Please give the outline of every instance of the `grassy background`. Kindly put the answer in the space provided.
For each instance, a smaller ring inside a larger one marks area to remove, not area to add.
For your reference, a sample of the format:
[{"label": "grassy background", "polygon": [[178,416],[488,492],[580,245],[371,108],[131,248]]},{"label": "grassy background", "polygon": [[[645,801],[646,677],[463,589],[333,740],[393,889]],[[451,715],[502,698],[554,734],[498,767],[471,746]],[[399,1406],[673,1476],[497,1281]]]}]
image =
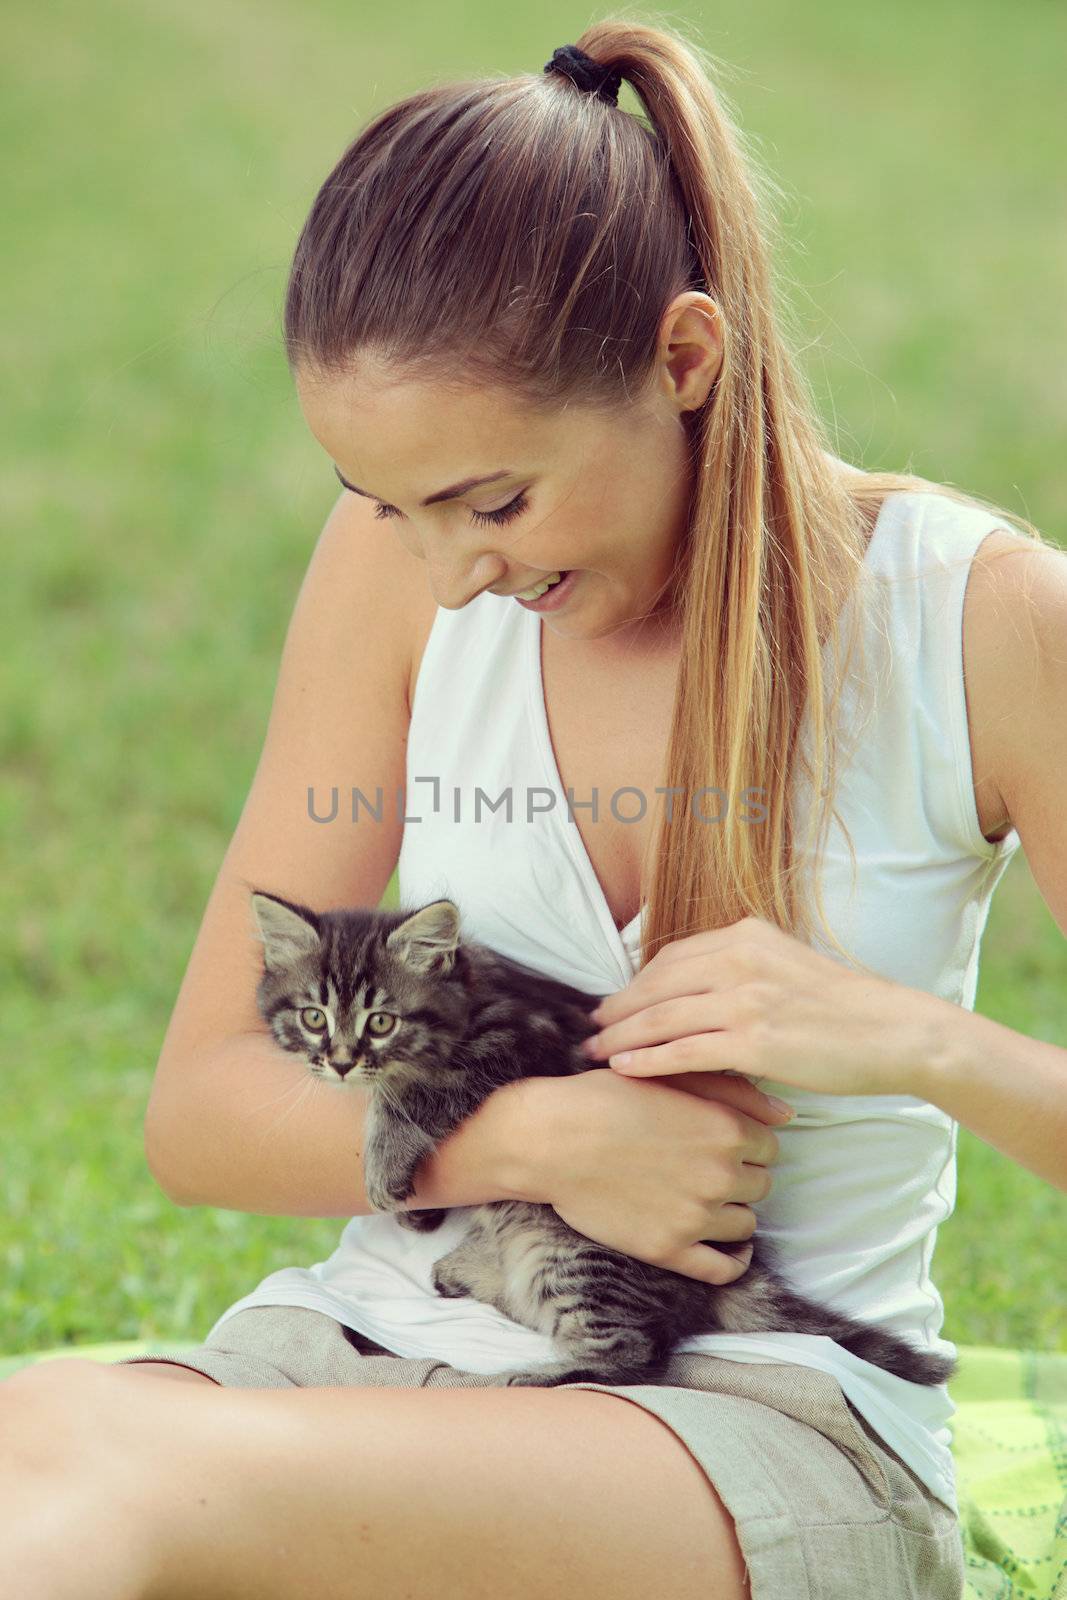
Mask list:
[{"label": "grassy background", "polygon": [[[145,1168],[140,1131],[155,1059],[211,884],[255,770],[289,611],[337,484],[298,411],[279,346],[279,307],[294,240],[319,183],[367,116],[429,80],[533,70],[581,32],[587,12],[549,0],[529,15],[487,3],[361,11],[339,1],[73,5],[7,8],[0,120],[6,139],[2,282],[6,355],[0,512],[5,528],[1,810],[8,848],[0,920],[4,1062],[0,1084],[0,1350],[109,1339],[200,1339],[221,1311],[278,1266],[324,1259],[342,1224],[174,1207]],[[844,456],[868,466],[908,466],[1016,509],[1063,543],[1067,228],[1060,141],[1060,67],[1067,45],[1065,12],[1048,4],[940,6],[897,0],[891,21],[841,0],[806,6],[721,0],[711,22],[695,5],[665,13],[731,66],[725,87],[756,147],[786,189],[780,262],[805,331],[805,364]],[[1063,1196],[961,1130],[958,1211],[939,1239],[936,1267],[953,1339],[1066,1349]],[[986,936],[978,1009],[1029,1034],[1067,1046],[1067,950],[1019,854],[996,896]]]}]

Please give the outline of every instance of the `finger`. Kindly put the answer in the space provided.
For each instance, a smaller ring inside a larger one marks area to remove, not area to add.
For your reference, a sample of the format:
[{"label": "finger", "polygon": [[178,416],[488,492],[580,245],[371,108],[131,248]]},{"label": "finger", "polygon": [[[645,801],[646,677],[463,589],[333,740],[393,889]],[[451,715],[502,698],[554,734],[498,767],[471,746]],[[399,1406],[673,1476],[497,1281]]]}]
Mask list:
[{"label": "finger", "polygon": [[760,1203],[766,1199],[774,1185],[774,1175],[767,1169],[776,1158],[776,1153],[767,1156],[764,1161],[747,1160],[741,1164],[737,1177],[731,1186],[731,1193],[746,1202],[746,1208],[753,1203]]},{"label": "finger", "polygon": [[[726,991],[751,974],[752,960],[747,944],[739,944],[736,939],[719,938],[730,933],[729,928],[702,933],[666,946],[641,969],[625,988],[608,995],[589,1014],[602,1028],[652,1004],[681,996]],[[759,971],[766,971],[773,956],[762,950]]]},{"label": "finger", "polygon": [[672,1074],[669,1079],[669,1087],[682,1089],[703,1098],[730,1104],[760,1122],[780,1125],[797,1114],[794,1106],[781,1109],[787,1102],[776,1102],[743,1075],[725,1069],[720,1072],[691,1072]]},{"label": "finger", "polygon": [[669,1269],[709,1284],[721,1286],[737,1281],[747,1271],[751,1258],[751,1247],[739,1258],[730,1256],[711,1246],[696,1243],[680,1251],[669,1262],[660,1263]]},{"label": "finger", "polygon": [[653,1077],[693,1071],[713,1071],[729,1068],[735,1071],[748,1071],[746,1058],[750,1053],[746,1035],[726,1027],[715,1030],[681,1035],[661,1044],[617,1050],[607,1057],[607,1065],[624,1076]]},{"label": "finger", "polygon": [[[752,1118],[750,1125],[746,1127],[746,1140],[743,1146],[743,1160],[765,1164],[777,1161],[781,1147],[777,1133],[760,1118]],[[742,1116],[748,1115],[742,1111]]]},{"label": "finger", "polygon": [[774,1178],[766,1163],[746,1160],[733,1167],[724,1181],[731,1200],[721,1201],[716,1197],[723,1192],[724,1180],[722,1167],[711,1167],[706,1175],[707,1187],[706,1199],[714,1214],[717,1239],[705,1241],[711,1243],[745,1241],[756,1229],[756,1214],[752,1206],[763,1202],[773,1187]]},{"label": "finger", "polygon": [[705,982],[704,963],[698,955],[679,958],[669,966],[654,969],[654,958],[623,988],[606,997],[588,1014],[602,1029],[650,1006],[685,995],[695,998],[707,993],[710,986]]},{"label": "finger", "polygon": [[604,1057],[596,1057],[606,1060],[608,1066],[623,1076],[638,1077],[668,1076],[680,1071],[711,1070],[703,1058],[697,1059],[695,1042],[702,1035],[688,1035],[671,1041],[667,1044],[618,1049]]},{"label": "finger", "polygon": [[626,1017],[602,1026],[598,1034],[592,1035],[583,1043],[582,1053],[593,1059],[606,1059],[616,1052],[639,1049],[669,1042],[680,1037],[728,1027],[737,1020],[737,1005],[733,995],[702,991],[665,998],[648,997],[638,1010]]},{"label": "finger", "polygon": [[[625,988],[608,995],[588,1014],[603,1027],[657,1002],[685,995],[695,995],[705,992],[712,986],[706,980],[709,953],[697,950],[683,951],[683,946],[691,941],[679,941],[663,950],[638,972]],[[665,963],[667,948],[672,952],[670,961]]]},{"label": "finger", "polygon": [[[713,1225],[716,1237],[705,1239],[702,1243],[723,1247],[743,1244],[749,1240],[757,1229],[758,1222],[756,1213],[748,1203],[743,1203],[740,1199],[723,1202],[715,1208]],[[734,1191],[738,1196],[747,1188],[752,1187],[754,1191],[750,1198],[757,1200],[764,1198],[762,1193],[763,1183],[758,1177],[752,1184],[745,1178],[735,1183]],[[753,1174],[762,1174],[766,1178],[765,1169],[754,1166],[748,1170]]]},{"label": "finger", "polygon": [[742,1137],[741,1152],[745,1161],[764,1165],[776,1160],[780,1152],[779,1141],[767,1123],[772,1119],[780,1126],[782,1118],[777,1111],[766,1106],[766,1097],[745,1078],[731,1074],[694,1073],[665,1076],[661,1085],[668,1090],[679,1088],[703,1100],[729,1106],[739,1114]]}]

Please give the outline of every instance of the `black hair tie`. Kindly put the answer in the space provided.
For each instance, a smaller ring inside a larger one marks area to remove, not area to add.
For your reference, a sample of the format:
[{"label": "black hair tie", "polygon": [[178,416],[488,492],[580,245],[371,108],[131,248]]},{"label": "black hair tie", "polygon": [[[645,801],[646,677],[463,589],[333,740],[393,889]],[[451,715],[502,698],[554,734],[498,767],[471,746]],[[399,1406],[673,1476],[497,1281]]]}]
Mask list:
[{"label": "black hair tie", "polygon": [[566,45],[555,50],[550,61],[544,67],[544,73],[557,72],[571,79],[579,89],[594,94],[607,104],[617,106],[622,73],[619,69],[604,67],[574,45]]}]

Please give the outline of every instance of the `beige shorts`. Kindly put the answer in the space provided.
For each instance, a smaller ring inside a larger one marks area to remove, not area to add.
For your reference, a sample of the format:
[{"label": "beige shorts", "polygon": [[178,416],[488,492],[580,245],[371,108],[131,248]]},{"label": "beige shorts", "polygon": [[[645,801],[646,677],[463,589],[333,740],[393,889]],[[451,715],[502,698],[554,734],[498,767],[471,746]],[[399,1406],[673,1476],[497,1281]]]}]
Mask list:
[{"label": "beige shorts", "polygon": [[[754,1600],[962,1600],[965,1565],[960,1522],[853,1408],[835,1379],[823,1372],[790,1363],[748,1364],[702,1354],[678,1354],[659,1384],[616,1386],[582,1382],[564,1386],[620,1393],[664,1420],[697,1459],[735,1521]],[[247,1308],[226,1321],[201,1347],[172,1353],[165,1349],[115,1364],[165,1358],[201,1372],[224,1386],[246,1388],[381,1386],[408,1387],[495,1387],[499,1376],[467,1373],[436,1359],[401,1358],[317,1310],[281,1306]]]}]

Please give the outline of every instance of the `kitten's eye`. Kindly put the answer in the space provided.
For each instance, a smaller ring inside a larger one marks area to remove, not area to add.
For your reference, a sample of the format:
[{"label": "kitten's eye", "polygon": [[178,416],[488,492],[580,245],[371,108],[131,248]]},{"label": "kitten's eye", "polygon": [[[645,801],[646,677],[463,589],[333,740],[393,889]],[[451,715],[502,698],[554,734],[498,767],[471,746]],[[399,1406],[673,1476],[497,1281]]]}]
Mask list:
[{"label": "kitten's eye", "polygon": [[383,1037],[388,1035],[393,1029],[397,1020],[392,1014],[381,1012],[371,1013],[368,1018],[366,1026],[368,1032],[375,1037]]},{"label": "kitten's eye", "polygon": [[301,1009],[300,1018],[303,1025],[310,1031],[318,1033],[325,1032],[327,1028],[327,1020],[324,1012],[320,1009],[312,1007]]}]

